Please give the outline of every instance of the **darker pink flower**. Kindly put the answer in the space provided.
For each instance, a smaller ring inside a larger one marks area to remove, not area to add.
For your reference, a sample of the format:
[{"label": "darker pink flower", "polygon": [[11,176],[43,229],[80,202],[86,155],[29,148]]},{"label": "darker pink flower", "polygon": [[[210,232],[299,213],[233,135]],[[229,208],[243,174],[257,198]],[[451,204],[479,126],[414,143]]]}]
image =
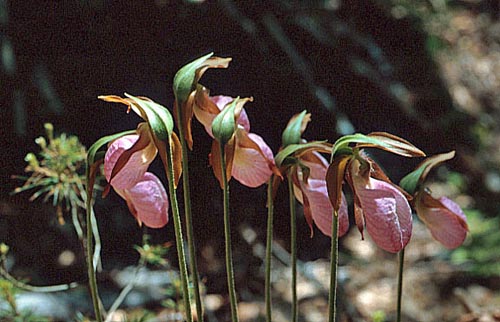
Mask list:
[{"label": "darker pink flower", "polygon": [[417,193],[415,201],[415,206],[417,214],[429,229],[433,237],[449,249],[453,249],[461,245],[465,239],[468,229],[466,217],[459,205],[446,197],[442,197],[438,199],[433,198],[428,190],[425,189]]},{"label": "darker pink flower", "polygon": [[126,135],[114,141],[109,147],[105,155],[104,162],[104,173],[107,180],[110,184],[121,197],[126,200],[128,206],[131,212],[140,224],[143,223],[147,226],[153,228],[160,228],[166,225],[168,221],[168,198],[165,190],[159,179],[153,174],[146,170],[157,154],[157,150],[154,144],[143,134],[142,139],[139,135]]},{"label": "darker pink flower", "polygon": [[369,234],[377,245],[386,251],[395,253],[403,249],[410,240],[412,228],[412,224],[411,209],[405,195],[393,184],[386,181],[373,178],[371,161],[364,160],[363,164],[355,158],[350,163],[349,175],[352,182],[352,186],[355,197],[355,217],[358,228],[362,230],[365,223]]}]

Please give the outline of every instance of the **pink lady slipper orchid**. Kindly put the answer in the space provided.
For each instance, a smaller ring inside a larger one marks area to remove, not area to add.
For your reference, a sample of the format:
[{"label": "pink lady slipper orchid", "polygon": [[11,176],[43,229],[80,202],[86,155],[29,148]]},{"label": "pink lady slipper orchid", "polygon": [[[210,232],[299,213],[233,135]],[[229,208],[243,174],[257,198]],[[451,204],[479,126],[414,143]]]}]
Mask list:
[{"label": "pink lady slipper orchid", "polygon": [[376,244],[386,251],[396,253],[403,249],[410,240],[412,228],[412,222],[411,209],[407,199],[403,193],[393,184],[389,181],[373,178],[374,168],[371,160],[365,159],[361,161],[357,159],[351,159],[349,167],[348,174],[354,194],[355,216],[356,223],[361,232],[365,223],[368,232]]},{"label": "pink lady slipper orchid", "polygon": [[[276,158],[277,162],[280,166],[280,170],[284,173],[289,173],[289,177],[292,181],[295,198],[303,205],[304,215],[313,236],[313,222],[322,233],[330,237],[332,236],[333,208],[330,202],[327,190],[326,177],[328,166],[328,162],[320,153],[331,153],[331,146],[325,142],[305,142],[301,137],[311,119],[310,114],[304,111],[293,116],[288,123],[282,135],[283,147]],[[347,204],[343,193],[340,208],[337,213],[339,217],[339,225],[338,236],[344,235],[348,228],[348,223]],[[279,185],[273,184],[273,188]]]},{"label": "pink lady slipper orchid", "polygon": [[[299,157],[299,162],[308,169],[309,174],[306,179],[306,174],[301,166],[297,166],[295,171],[292,175],[294,186],[294,193],[297,200],[304,206],[304,215],[311,229],[311,237],[313,232],[312,227],[313,222],[324,235],[332,237],[332,225],[333,207],[329,200],[326,181],[326,175],[328,164],[325,158],[315,151],[309,151]],[[340,209],[338,211],[339,221],[338,236],[341,237],[347,232],[349,225],[347,206],[347,200],[342,192]]]},{"label": "pink lady slipper orchid", "polygon": [[[253,98],[245,98],[243,99],[237,99],[234,115],[236,128],[232,137],[225,146],[227,170],[227,176],[228,180],[233,177],[242,184],[248,187],[257,187],[268,181],[273,172],[278,172],[274,162],[274,157],[272,151],[262,138],[258,135],[250,132],[250,124],[246,113],[242,106]],[[196,92],[196,96],[194,108],[194,113],[196,117],[204,126],[208,134],[213,138],[212,127],[212,123],[219,113],[233,103],[235,99],[227,96],[216,96],[212,97],[208,95],[208,90],[202,88]],[[220,167],[220,157],[219,144],[214,140],[212,146],[212,150],[209,157],[211,165],[217,178],[222,186],[223,185]]]},{"label": "pink lady slipper orchid", "polygon": [[[374,132],[367,135],[359,134],[347,135],[337,140],[332,150],[332,161],[327,172],[327,184],[330,201],[336,210],[340,207],[343,182],[348,181],[354,196],[354,215],[356,224],[363,238],[363,231],[365,226],[375,243],[384,250],[395,253],[403,249],[410,240],[412,227],[411,209],[408,200],[411,196],[407,194],[390,180],[376,163],[365,155],[361,148],[378,148],[403,156],[409,157],[426,156],[423,152],[404,139],[384,132]],[[349,147],[353,142],[355,147]]]},{"label": "pink lady slipper orchid", "polygon": [[153,174],[146,171],[149,165],[157,154],[157,150],[154,145],[149,144],[144,148],[133,153],[128,160],[119,171],[112,175],[120,157],[140,141],[138,135],[126,135],[116,140],[110,144],[104,158],[104,172],[106,179],[119,195],[126,200],[128,206],[131,212],[140,224],[144,223],[147,226],[153,228],[160,228],[166,225],[168,221],[168,208],[169,206],[167,194],[160,180]]},{"label": "pink lady slipper orchid", "polygon": [[430,230],[433,237],[449,249],[454,249],[461,245],[465,240],[468,229],[467,220],[465,215],[458,204],[446,197],[441,197],[438,199],[433,198],[429,190],[425,189],[418,192],[415,199],[415,207],[418,216]]},{"label": "pink lady slipper orchid", "polygon": [[446,248],[453,249],[461,245],[465,239],[468,229],[467,220],[465,215],[459,205],[446,197],[434,198],[429,189],[425,188],[423,184],[430,170],[441,163],[454,157],[455,151],[438,155],[428,158],[417,167],[417,169],[402,179],[401,186],[411,193],[416,193],[413,202],[418,216],[430,230],[433,237],[445,246]]},{"label": "pink lady slipper orchid", "polygon": [[[106,178],[112,187],[116,190],[118,194],[126,200],[129,208],[140,224],[144,222],[146,226],[154,228],[163,227],[167,222],[168,199],[164,188],[159,179],[151,173],[147,173],[147,169],[158,153],[166,170],[171,167],[173,184],[175,188],[182,172],[181,155],[181,146],[178,138],[173,131],[173,119],[166,108],[145,97],[136,97],[126,94],[126,98],[112,95],[99,96],[103,101],[121,103],[127,105],[127,112],[133,111],[144,120],[137,126],[136,135],[124,136],[116,140],[109,146],[104,159],[104,170]],[[166,159],[171,155],[172,162]]]}]

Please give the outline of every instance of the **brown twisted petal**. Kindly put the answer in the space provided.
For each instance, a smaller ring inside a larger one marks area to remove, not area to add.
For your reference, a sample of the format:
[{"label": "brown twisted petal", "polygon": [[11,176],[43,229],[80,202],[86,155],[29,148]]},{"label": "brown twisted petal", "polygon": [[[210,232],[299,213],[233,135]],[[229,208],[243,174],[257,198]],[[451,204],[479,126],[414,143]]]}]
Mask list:
[{"label": "brown twisted petal", "polygon": [[344,155],[335,158],[328,168],[326,176],[328,195],[331,203],[336,212],[338,212],[340,208],[342,199],[342,187],[344,180],[346,169],[352,156]]},{"label": "brown twisted petal", "polygon": [[[222,176],[221,163],[220,143],[216,140],[213,140],[212,145],[211,151],[209,155],[209,163],[213,170],[215,176],[219,182],[221,189],[225,188]],[[226,177],[228,183],[231,178],[231,173],[234,156],[235,144],[234,136],[224,147],[224,154],[226,162]]]}]

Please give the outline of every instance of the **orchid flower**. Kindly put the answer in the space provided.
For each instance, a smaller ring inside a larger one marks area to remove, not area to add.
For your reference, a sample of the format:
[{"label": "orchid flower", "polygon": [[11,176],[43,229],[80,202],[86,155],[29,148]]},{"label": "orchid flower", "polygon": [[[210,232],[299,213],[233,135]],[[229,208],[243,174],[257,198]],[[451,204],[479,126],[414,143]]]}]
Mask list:
[{"label": "orchid flower", "polygon": [[[167,160],[165,160],[166,152],[166,144],[162,139],[171,129],[166,128],[171,121],[170,113],[163,115],[165,108],[155,103],[149,99],[130,96],[123,98],[116,96],[100,96],[99,98],[106,101],[123,103],[145,120],[138,125],[135,135],[124,136],[111,143],[104,158],[104,172],[107,180],[115,190],[126,202],[131,212],[140,224],[144,222],[147,227],[158,228],[165,226],[168,221],[168,200],[166,192],[159,179],[154,174],[147,172],[147,168],[155,158],[159,151],[166,169]],[[175,163],[173,164],[176,183],[180,175],[180,169],[179,142],[175,133],[171,132],[167,137],[173,147]],[[163,117],[165,122],[157,121]]]},{"label": "orchid flower", "polygon": [[[303,205],[305,218],[311,229],[311,237],[313,233],[312,226],[313,222],[324,235],[332,237],[332,220],[333,208],[329,200],[326,181],[326,174],[328,166],[327,160],[316,151],[309,151],[298,157],[299,162],[309,170],[304,170],[304,168],[300,166],[295,167],[295,171],[292,175],[296,199]],[[347,206],[347,202],[343,193],[342,196],[342,201],[338,212],[339,222],[338,236],[341,237],[347,232],[349,225]],[[309,177],[305,174],[309,171]]]},{"label": "orchid flower", "polygon": [[195,98],[203,87],[198,82],[207,69],[212,68],[228,68],[231,58],[214,57],[212,53],[210,53],[186,65],[177,72],[174,78],[174,93],[176,98],[175,103],[174,115],[186,141],[188,148],[192,149],[193,143],[191,126],[195,105]]},{"label": "orchid flower", "polygon": [[[250,132],[250,125],[248,117],[243,107],[245,103],[253,100],[252,98],[236,99],[226,96],[209,96],[208,90],[204,88],[200,88],[196,93],[194,109],[194,114],[200,123],[204,125],[205,129],[210,136],[214,137],[212,130],[213,120],[225,109],[234,109],[234,114],[228,117],[234,117],[235,123],[234,130],[228,141],[225,145],[225,152],[227,161],[227,177],[229,181],[232,176],[242,184],[249,187],[257,187],[268,181],[273,172],[278,172],[274,162],[274,157],[271,149],[259,135]],[[209,158],[214,172],[222,187],[220,164],[220,157],[219,144],[214,140]]]},{"label": "orchid flower", "polygon": [[[293,191],[296,199],[303,205],[304,215],[307,222],[311,230],[311,237],[313,233],[313,223],[317,226],[320,231],[331,238],[332,232],[332,222],[333,208],[329,200],[326,181],[326,175],[328,167],[328,162],[319,152],[330,153],[332,147],[324,142],[305,142],[301,137],[311,119],[310,114],[305,111],[295,115],[291,118],[283,134],[283,148],[276,158],[282,172],[288,172],[293,183]],[[339,220],[339,225],[338,236],[344,235],[348,228],[348,222],[347,203],[343,193],[340,208],[338,212]]]},{"label": "orchid flower", "polygon": [[365,159],[365,162],[361,162],[357,159],[353,159],[350,163],[348,174],[352,183],[352,189],[354,194],[355,220],[360,231],[363,235],[363,226],[366,224],[367,231],[378,246],[387,251],[395,253],[403,249],[410,240],[412,228],[412,222],[411,209],[407,199],[403,193],[393,184],[387,180],[380,180],[373,177],[373,169],[372,162]]},{"label": "orchid flower", "polygon": [[[424,156],[424,153],[407,141],[391,134],[380,132],[375,132],[368,135],[356,134],[340,138],[335,144],[332,152],[333,160],[327,172],[327,184],[330,200],[335,209],[340,208],[343,181],[348,182],[354,195],[354,214],[356,224],[363,237],[364,226],[376,244],[386,251],[396,253],[403,249],[410,240],[412,227],[411,209],[408,200],[411,196],[405,194],[397,185],[393,184],[378,165],[372,160],[366,156],[362,149],[366,147],[376,147],[397,154],[409,157]],[[356,147],[350,148],[349,143],[356,143]]]},{"label": "orchid flower", "polygon": [[164,186],[154,174],[147,172],[147,168],[157,154],[157,149],[151,144],[147,145],[144,149],[134,152],[124,166],[112,177],[113,170],[121,156],[132,148],[139,140],[139,135],[126,135],[116,140],[110,144],[104,158],[104,172],[106,179],[119,195],[126,200],[128,206],[131,212],[137,220],[139,224],[143,223],[147,226],[153,228],[160,228],[166,225],[168,221],[168,198]]},{"label": "orchid flower", "polygon": [[453,249],[461,245],[465,239],[468,229],[467,220],[465,215],[458,204],[446,197],[434,198],[430,190],[424,187],[423,183],[431,169],[435,167],[441,163],[454,157],[455,151],[441,154],[428,158],[417,167],[417,169],[401,180],[401,185],[409,192],[415,194],[414,201],[414,205],[418,216],[430,230],[433,237],[445,246],[446,248]]}]

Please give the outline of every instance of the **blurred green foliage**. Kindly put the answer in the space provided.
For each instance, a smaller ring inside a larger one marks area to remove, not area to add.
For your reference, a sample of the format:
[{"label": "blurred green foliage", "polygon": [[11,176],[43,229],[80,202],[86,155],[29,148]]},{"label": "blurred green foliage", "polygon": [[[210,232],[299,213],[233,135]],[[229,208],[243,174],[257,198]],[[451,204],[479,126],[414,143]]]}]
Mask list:
[{"label": "blurred green foliage", "polygon": [[0,321],[7,322],[42,322],[49,321],[48,319],[34,314],[28,310],[21,310],[17,307],[16,300],[16,295],[20,290],[14,286],[12,282],[2,278],[0,281],[0,304],[7,303],[5,309],[3,305],[0,306]]},{"label": "blurred green foliage", "polygon": [[452,252],[451,259],[454,264],[463,265],[471,274],[484,277],[495,276],[500,276],[500,235],[498,232],[500,228],[500,217],[487,218],[479,210],[465,210],[469,226],[469,236],[465,244]]}]

